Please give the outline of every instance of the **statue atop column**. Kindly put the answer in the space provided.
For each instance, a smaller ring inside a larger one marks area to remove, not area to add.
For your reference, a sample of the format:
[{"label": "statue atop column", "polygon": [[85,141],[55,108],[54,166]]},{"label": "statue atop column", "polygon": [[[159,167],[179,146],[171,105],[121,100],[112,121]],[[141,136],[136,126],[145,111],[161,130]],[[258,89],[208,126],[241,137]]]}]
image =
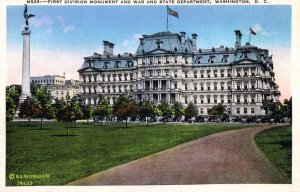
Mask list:
[{"label": "statue atop column", "polygon": [[29,20],[30,18],[36,16],[33,14],[28,14],[27,11],[27,4],[25,4],[24,11],[25,25],[26,23],[25,30],[28,30],[29,28]]}]

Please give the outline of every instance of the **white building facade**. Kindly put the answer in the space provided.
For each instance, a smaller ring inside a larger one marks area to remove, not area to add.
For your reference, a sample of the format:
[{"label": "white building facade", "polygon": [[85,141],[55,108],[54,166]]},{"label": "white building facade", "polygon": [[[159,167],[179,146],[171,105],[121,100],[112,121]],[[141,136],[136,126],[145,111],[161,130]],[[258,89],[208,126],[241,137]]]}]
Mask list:
[{"label": "white building facade", "polygon": [[137,101],[149,100],[158,103],[164,100],[172,105],[176,102],[180,102],[185,106],[192,101],[197,107],[200,115],[208,115],[208,110],[214,106],[221,103],[225,106],[228,114],[232,116],[249,116],[264,115],[265,112],[261,109],[263,99],[268,99],[278,101],[280,93],[275,82],[275,75],[273,69],[273,62],[268,50],[259,48],[247,43],[242,47],[241,40],[242,35],[240,31],[236,29],[235,33],[236,39],[235,46],[231,48],[221,46],[218,48],[202,49],[197,47],[197,34],[191,34],[191,38],[187,37],[185,32],[178,33],[162,32],[151,35],[144,35],[140,40],[140,44],[135,54],[114,55],[113,50],[114,44],[104,40],[104,51],[102,55],[97,53],[85,58],[82,67],[78,71],[80,76],[79,93],[86,104],[96,105],[99,101],[100,96],[104,96],[113,104],[114,100],[120,95],[126,92],[132,94]]}]

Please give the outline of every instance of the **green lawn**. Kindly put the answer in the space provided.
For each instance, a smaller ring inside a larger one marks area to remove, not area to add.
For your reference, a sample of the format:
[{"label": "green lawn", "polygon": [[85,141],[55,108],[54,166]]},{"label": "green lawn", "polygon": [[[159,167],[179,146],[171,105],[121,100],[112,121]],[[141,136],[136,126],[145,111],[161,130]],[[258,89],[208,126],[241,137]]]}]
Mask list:
[{"label": "green lawn", "polygon": [[262,132],[255,137],[256,144],[258,145],[260,149],[264,152],[267,157],[284,175],[290,179],[291,179],[292,169],[292,131],[291,126],[282,126],[282,127],[270,129]]},{"label": "green lawn", "polygon": [[[148,127],[144,125],[129,125],[128,129],[120,125],[108,125],[102,126],[90,124],[78,124],[76,128],[71,128],[70,131],[71,136],[65,136],[66,129],[64,124],[55,122],[45,123],[44,130],[39,130],[39,125],[36,121],[30,128],[24,123],[19,123],[16,122],[7,124],[7,171],[6,175],[7,179],[7,185],[18,185],[19,179],[9,179],[8,174],[23,175],[34,175],[47,174],[51,177],[44,179],[31,179],[34,185],[61,185],[86,176],[154,153],[177,145],[184,142],[192,140],[217,132],[247,127],[250,125],[234,124],[201,124],[179,125],[149,125]],[[25,178],[20,181],[27,181]]]}]

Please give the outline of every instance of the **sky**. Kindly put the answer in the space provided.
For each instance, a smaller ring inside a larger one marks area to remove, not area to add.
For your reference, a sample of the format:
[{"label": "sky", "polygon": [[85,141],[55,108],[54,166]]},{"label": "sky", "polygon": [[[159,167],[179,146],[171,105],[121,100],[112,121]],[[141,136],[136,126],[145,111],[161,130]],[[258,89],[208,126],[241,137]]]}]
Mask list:
[{"label": "sky", "polygon": [[[139,44],[138,38],[144,34],[148,35],[167,30],[166,25],[167,17],[166,6],[159,6],[154,6],[28,6],[28,12],[37,15],[29,21],[31,33],[31,76],[48,75],[61,75],[66,72],[66,78],[78,79],[78,70],[83,62],[83,57],[91,55],[95,52],[102,53],[103,49],[102,41],[107,40],[115,44],[114,53],[135,52]],[[282,95],[281,99],[289,98],[291,94],[291,85],[290,81],[291,67],[291,7],[287,5],[245,6],[215,6],[179,5],[169,7],[179,13],[179,19],[169,16],[169,31],[176,33],[184,31],[189,35],[193,33],[198,33],[197,48],[209,48],[222,46],[234,47],[235,41],[234,30],[239,29],[243,33],[242,44],[248,42],[248,31],[250,27],[258,34],[251,37],[251,44],[269,50],[274,62],[275,77]],[[22,37],[21,33],[24,27],[23,6],[7,6],[7,85],[21,83],[22,50]]]}]

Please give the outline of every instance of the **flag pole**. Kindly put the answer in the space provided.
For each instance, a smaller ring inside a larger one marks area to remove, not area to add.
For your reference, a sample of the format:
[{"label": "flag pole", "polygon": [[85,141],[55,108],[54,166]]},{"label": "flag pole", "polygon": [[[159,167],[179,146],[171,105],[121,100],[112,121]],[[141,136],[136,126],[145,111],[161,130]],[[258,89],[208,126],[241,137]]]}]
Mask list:
[{"label": "flag pole", "polygon": [[167,6],[167,33],[168,31],[168,4]]}]

